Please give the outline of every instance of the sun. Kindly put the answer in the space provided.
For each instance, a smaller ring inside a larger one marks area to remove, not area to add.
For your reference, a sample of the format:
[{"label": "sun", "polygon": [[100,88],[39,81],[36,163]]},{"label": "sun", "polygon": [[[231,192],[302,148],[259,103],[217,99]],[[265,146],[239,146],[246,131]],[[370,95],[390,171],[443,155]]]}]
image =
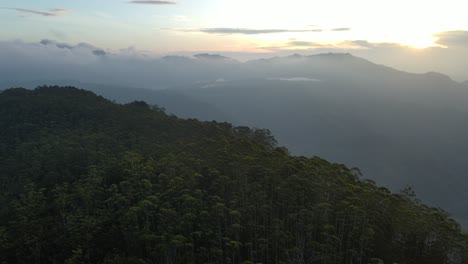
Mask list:
[{"label": "sun", "polygon": [[416,49],[424,49],[432,47],[440,47],[440,46],[437,42],[437,38],[432,36],[426,37],[415,36],[409,38],[407,37],[399,42],[402,44],[410,47]]}]

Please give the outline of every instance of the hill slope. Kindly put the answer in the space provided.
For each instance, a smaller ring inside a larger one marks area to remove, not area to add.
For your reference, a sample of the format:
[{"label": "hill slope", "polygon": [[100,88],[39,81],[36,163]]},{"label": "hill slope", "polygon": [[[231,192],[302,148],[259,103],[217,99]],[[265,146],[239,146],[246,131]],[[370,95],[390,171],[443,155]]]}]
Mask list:
[{"label": "hill slope", "polygon": [[379,263],[379,259],[389,263],[466,263],[465,240],[458,225],[441,210],[420,204],[408,189],[404,194],[393,194],[369,181],[362,181],[356,175],[356,171],[321,159],[290,156],[285,149],[276,147],[275,142],[268,131],[237,127],[222,123],[178,119],[142,102],[118,105],[86,91],[70,88],[42,87],[35,90],[13,89],[0,92],[0,220],[0,262],[13,263],[297,263]]},{"label": "hill slope", "polygon": [[197,117],[206,120],[216,120],[221,121],[230,119],[218,109],[209,104],[198,101],[175,91],[161,90],[155,90],[114,85],[81,82],[72,80],[46,80],[24,81],[4,81],[0,80],[0,88],[21,87],[33,89],[39,86],[46,85],[72,86],[91,91],[96,94],[118,103],[130,103],[128,102],[143,100],[149,104],[155,104],[165,108],[167,112],[175,115],[181,118],[192,118]]},{"label": "hill slope", "polygon": [[468,197],[466,190],[468,165],[468,126],[465,121],[468,117],[468,89],[444,75],[436,73],[414,74],[399,71],[345,54],[325,54],[316,56],[295,56],[250,62],[246,65],[251,68],[250,79],[219,82],[209,87],[192,86],[181,92],[197,100],[211,104],[231,118],[226,121],[239,125],[269,128],[279,141],[290,149],[292,153],[309,156],[317,155],[333,161],[360,167],[366,176],[394,190],[399,190],[409,185],[414,187],[420,197],[431,204],[445,208],[468,228],[468,213],[466,209]]}]

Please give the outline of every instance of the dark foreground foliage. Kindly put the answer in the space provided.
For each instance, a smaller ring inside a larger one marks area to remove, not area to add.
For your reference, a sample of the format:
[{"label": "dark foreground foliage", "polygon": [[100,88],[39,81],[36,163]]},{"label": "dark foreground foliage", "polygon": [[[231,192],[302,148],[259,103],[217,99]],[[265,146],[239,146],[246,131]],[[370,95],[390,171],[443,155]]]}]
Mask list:
[{"label": "dark foreground foliage", "polygon": [[359,179],[357,171],[321,159],[290,156],[286,149],[276,147],[274,139],[267,130],[258,130],[221,123],[179,119],[143,102],[118,105],[86,91],[68,87],[41,87],[35,90],[11,89],[0,93],[0,263],[289,263],[363,263],[394,263],[421,264],[466,263],[466,239],[455,221],[451,220],[444,211],[418,203],[410,191],[395,195],[369,181]]}]

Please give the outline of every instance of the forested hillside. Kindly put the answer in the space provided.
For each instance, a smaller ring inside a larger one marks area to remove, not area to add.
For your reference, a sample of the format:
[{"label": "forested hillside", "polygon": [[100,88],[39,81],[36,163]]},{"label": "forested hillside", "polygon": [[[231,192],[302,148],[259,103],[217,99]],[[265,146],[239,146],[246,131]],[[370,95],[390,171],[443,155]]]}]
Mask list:
[{"label": "forested hillside", "polygon": [[[61,64],[52,66],[46,60],[33,69],[31,64],[23,65],[16,70],[10,63],[0,79],[0,88],[19,87],[34,88],[42,84],[80,87],[117,102],[124,103],[140,100],[163,107],[169,112],[183,118],[196,118],[200,120],[227,122],[240,126],[269,128],[281,146],[286,146],[294,155],[317,156],[352,167],[359,167],[366,176],[394,192],[411,185],[420,199],[433,206],[444,208],[468,231],[467,191],[468,181],[468,103],[468,88],[440,73],[413,74],[388,67],[348,54],[329,53],[309,56],[296,55],[243,62],[239,62],[216,55],[200,55],[192,57],[165,57],[144,65],[144,69],[125,64],[129,69],[114,69],[108,60],[101,60],[102,68],[91,68],[87,65],[85,73],[76,68],[67,69]],[[108,75],[94,76],[96,72],[109,71]],[[144,90],[135,87],[146,87],[156,90]],[[86,78],[88,70],[94,78]],[[66,81],[67,77],[80,81]]]},{"label": "forested hillside", "polygon": [[400,263],[415,264],[468,263],[468,239],[457,224],[442,210],[421,204],[409,188],[398,195],[361,178],[359,171],[315,157],[309,158],[289,155],[285,148],[279,148],[268,130],[233,126],[227,123],[201,122],[194,119],[184,120],[166,114],[159,108],[140,101],[124,105],[115,104],[90,92],[70,87],[41,87],[34,90],[11,89],[0,92],[0,263],[269,263],[363,263]]},{"label": "forested hillside", "polygon": [[164,90],[157,90],[122,86],[91,83],[69,80],[47,80],[25,81],[5,82],[0,79],[0,89],[10,87],[21,87],[31,89],[45,85],[51,85],[79,87],[92,92],[105,98],[118,103],[126,103],[143,100],[149,104],[155,104],[164,108],[166,113],[174,114],[182,118],[196,118],[206,120],[214,120],[224,122],[229,120],[230,118],[224,114],[221,110],[216,108],[211,104],[198,101],[176,91]]}]

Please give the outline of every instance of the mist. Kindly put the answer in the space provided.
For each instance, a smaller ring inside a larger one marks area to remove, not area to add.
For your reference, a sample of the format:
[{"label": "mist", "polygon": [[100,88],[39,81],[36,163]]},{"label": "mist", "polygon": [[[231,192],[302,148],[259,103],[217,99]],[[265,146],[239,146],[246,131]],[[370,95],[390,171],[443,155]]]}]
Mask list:
[{"label": "mist", "polygon": [[[376,63],[415,73],[440,72],[459,82],[468,81],[468,75],[466,71],[468,58],[467,37],[468,33],[464,31],[452,31],[439,34],[437,44],[441,46],[418,49],[391,43],[372,43],[365,41],[351,41],[340,43],[330,46],[322,46],[309,49],[296,49],[292,46],[283,47],[279,49],[265,47],[267,53],[231,53],[227,52],[216,56],[209,53],[182,52],[161,57],[132,47],[118,50],[109,50],[86,43],[71,44],[45,39],[38,42],[10,41],[0,41],[0,73],[3,81],[60,80],[79,80],[83,82],[89,82],[113,84],[154,89],[163,89],[189,85],[199,82],[211,82],[219,79],[232,80],[239,80],[253,78],[258,78],[255,67],[249,67],[260,60],[277,56],[282,57],[296,54],[309,55],[328,53],[350,53],[356,56],[364,58]],[[283,78],[283,71],[263,73],[262,78]],[[306,77],[301,75],[296,76],[297,72],[293,72],[291,78]],[[352,48],[341,48],[346,45]]]}]

